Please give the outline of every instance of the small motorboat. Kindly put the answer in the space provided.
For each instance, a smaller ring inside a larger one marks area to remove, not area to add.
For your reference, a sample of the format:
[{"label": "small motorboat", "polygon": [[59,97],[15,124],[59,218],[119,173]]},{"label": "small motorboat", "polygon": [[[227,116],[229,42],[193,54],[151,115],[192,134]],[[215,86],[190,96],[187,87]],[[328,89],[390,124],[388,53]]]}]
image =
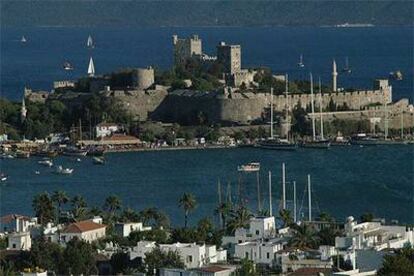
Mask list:
[{"label": "small motorboat", "polygon": [[46,159],[38,161],[38,165],[39,164],[46,166],[51,167],[53,166],[53,162],[49,159]]},{"label": "small motorboat", "polygon": [[82,161],[79,157],[78,159],[77,157],[76,162],[81,162]]},{"label": "small motorboat", "polygon": [[27,42],[27,38],[26,40],[25,36],[22,36],[21,41],[20,39],[21,43],[26,43]]},{"label": "small motorboat", "polygon": [[256,172],[260,171],[260,163],[256,162],[252,162],[250,163],[238,166],[238,171],[241,172]]},{"label": "small motorboat", "polygon": [[69,71],[74,69],[73,65],[67,61],[65,63],[64,61],[63,68],[64,70]]},{"label": "small motorboat", "polygon": [[35,171],[36,176],[37,175],[40,175],[40,171]]},{"label": "small motorboat", "polygon": [[394,72],[390,72],[390,78],[394,79],[398,81],[401,81],[403,79],[403,75],[401,71],[399,70],[398,70]]},{"label": "small motorboat", "polygon": [[1,182],[5,182],[8,178],[9,177],[5,174],[4,173],[0,173],[0,180]]},{"label": "small motorboat", "polygon": [[56,173],[59,174],[68,175],[73,173],[74,169],[66,168],[61,167],[63,166],[58,166],[56,170]]},{"label": "small motorboat", "polygon": [[97,165],[101,165],[105,164],[105,159],[102,157],[93,157],[93,163]]},{"label": "small motorboat", "polygon": [[4,153],[2,154],[1,154],[0,158],[3,159],[12,159],[15,157],[13,155]]}]

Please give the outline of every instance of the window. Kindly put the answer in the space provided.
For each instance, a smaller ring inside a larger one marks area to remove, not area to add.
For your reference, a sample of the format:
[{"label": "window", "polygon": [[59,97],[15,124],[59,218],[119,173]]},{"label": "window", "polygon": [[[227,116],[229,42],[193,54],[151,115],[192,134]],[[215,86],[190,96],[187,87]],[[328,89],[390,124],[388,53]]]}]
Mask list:
[{"label": "window", "polygon": [[270,257],[270,253],[268,251],[267,253],[267,259],[271,258]]},{"label": "window", "polygon": [[260,233],[260,231],[258,230],[256,230],[256,235],[259,235]]},{"label": "window", "polygon": [[16,248],[16,244],[14,242],[12,245],[12,248]]},{"label": "window", "polygon": [[248,252],[245,252],[245,258],[248,259],[249,257],[249,256]]},{"label": "window", "polygon": [[190,263],[192,262],[192,257],[193,256],[189,255],[187,257],[187,262]]},{"label": "window", "polygon": [[238,243],[242,243],[242,240],[239,240]]}]

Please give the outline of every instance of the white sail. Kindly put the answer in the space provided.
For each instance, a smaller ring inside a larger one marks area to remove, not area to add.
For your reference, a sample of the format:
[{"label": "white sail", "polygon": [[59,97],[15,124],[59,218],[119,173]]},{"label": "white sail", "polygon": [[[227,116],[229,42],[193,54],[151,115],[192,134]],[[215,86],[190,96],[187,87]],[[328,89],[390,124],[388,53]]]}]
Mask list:
[{"label": "white sail", "polygon": [[91,48],[95,45],[93,45],[93,40],[91,36],[89,34],[87,41],[87,47]]},{"label": "white sail", "polygon": [[95,72],[95,70],[93,60],[91,56],[89,63],[88,70],[88,75],[90,76],[94,76]]},{"label": "white sail", "polygon": [[323,110],[322,97],[321,80],[319,76],[319,100],[320,124],[320,128],[321,134],[320,132],[321,138],[323,141],[324,139],[324,132],[323,115]]}]

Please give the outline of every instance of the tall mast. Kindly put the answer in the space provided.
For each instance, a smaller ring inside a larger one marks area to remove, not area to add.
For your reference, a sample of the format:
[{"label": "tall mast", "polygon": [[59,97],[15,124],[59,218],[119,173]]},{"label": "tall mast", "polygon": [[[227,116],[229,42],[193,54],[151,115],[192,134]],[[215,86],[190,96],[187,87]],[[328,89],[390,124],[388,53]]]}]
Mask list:
[{"label": "tall mast", "polygon": [[273,213],[272,206],[272,175],[270,169],[268,173],[269,183],[269,214],[270,216],[274,215],[271,213]]},{"label": "tall mast", "polygon": [[294,199],[294,220],[295,224],[297,222],[297,218],[296,215],[297,217],[296,202],[296,181],[293,181],[293,185]]},{"label": "tall mast", "polygon": [[315,125],[314,106],[314,102],[313,87],[313,77],[311,72],[310,74],[310,85],[311,99],[311,103],[312,121],[312,125],[313,137],[313,141],[315,141],[316,140]]},{"label": "tall mast", "polygon": [[271,87],[271,107],[270,114],[271,120],[270,125],[271,123],[270,132],[270,137],[272,140],[274,136],[273,133],[273,87]]},{"label": "tall mast", "polygon": [[289,87],[288,82],[288,74],[286,74],[285,77],[286,84],[285,95],[286,99],[285,104],[285,118],[287,126],[288,130],[287,128],[286,138],[289,142],[290,123],[290,121],[288,117],[289,115],[289,108],[288,91]]},{"label": "tall mast", "polygon": [[[221,185],[219,177],[218,180],[217,186],[218,190],[218,208],[221,208],[222,200],[221,189]],[[219,221],[221,226],[223,227],[223,222],[222,217],[219,211]]]},{"label": "tall mast", "polygon": [[321,135],[321,139],[324,140],[324,131],[323,116],[322,99],[321,81],[321,80],[320,76],[319,79],[319,101],[320,123]]},{"label": "tall mast", "polygon": [[404,111],[402,111],[401,114],[401,140],[405,139],[404,138]]},{"label": "tall mast", "polygon": [[286,209],[286,180],[285,167],[285,163],[282,163],[282,208],[285,209]]},{"label": "tall mast", "polygon": [[228,203],[232,204],[231,189],[231,185],[230,181],[228,181],[227,186],[227,193],[226,191],[227,201]]},{"label": "tall mast", "polygon": [[258,212],[262,211],[261,210],[261,203],[260,188],[260,177],[259,170],[256,174],[257,182],[257,191],[258,207]]},{"label": "tall mast", "polygon": [[385,89],[384,91],[381,87],[382,92],[383,90],[384,102],[384,139],[387,140],[388,138],[388,115],[387,102],[385,94]]},{"label": "tall mast", "polygon": [[308,218],[309,222],[312,221],[312,217],[311,196],[311,179],[309,173],[308,176],[308,205]]}]

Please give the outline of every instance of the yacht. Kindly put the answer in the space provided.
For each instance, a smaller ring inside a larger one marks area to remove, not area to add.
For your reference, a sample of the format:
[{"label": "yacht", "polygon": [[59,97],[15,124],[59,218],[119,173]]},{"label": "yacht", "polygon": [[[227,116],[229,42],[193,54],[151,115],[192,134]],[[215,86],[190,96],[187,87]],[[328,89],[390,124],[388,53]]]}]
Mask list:
[{"label": "yacht", "polygon": [[300,68],[304,67],[303,59],[303,55],[301,53],[300,58],[298,63],[298,67],[302,67]]},{"label": "yacht", "polygon": [[89,35],[87,41],[87,47],[90,48],[94,48],[95,46],[92,38],[91,35]]},{"label": "yacht", "polygon": [[45,165],[43,166],[51,167],[53,166],[53,162],[49,159],[46,159],[38,161],[38,164]]},{"label": "yacht", "polygon": [[252,162],[250,163],[238,166],[237,170],[240,172],[256,172],[260,171],[260,163],[256,162]]},{"label": "yacht", "polygon": [[57,167],[55,172],[58,174],[63,174],[65,175],[72,174],[74,170],[69,168],[64,168],[61,166],[59,166]]},{"label": "yacht", "polygon": [[365,133],[359,133],[356,135],[352,136],[351,140],[351,144],[355,145],[370,146],[375,146],[379,144],[379,138],[375,136],[368,135]]},{"label": "yacht", "polygon": [[347,146],[351,145],[350,141],[344,137],[343,137],[341,133],[339,132],[337,136],[331,141],[331,146]]},{"label": "yacht", "polygon": [[66,61],[65,63],[64,61],[63,68],[64,70],[69,71],[73,70],[74,69],[73,65]]},{"label": "yacht", "polygon": [[4,173],[0,173],[0,180],[1,182],[5,182],[8,178],[9,177],[5,174]]},{"label": "yacht", "polygon": [[84,150],[76,148],[68,148],[63,151],[63,155],[70,156],[87,156],[85,155],[89,152],[86,150]]},{"label": "yacht", "polygon": [[329,140],[324,138],[323,119],[322,101],[321,82],[319,77],[319,100],[320,114],[321,132],[319,137],[316,136],[315,122],[314,103],[313,82],[313,77],[311,72],[310,74],[310,81],[311,103],[312,125],[312,130],[313,134],[312,136],[312,140],[308,141],[303,141],[301,145],[301,146],[305,148],[324,149],[328,149],[330,146],[330,142]]},{"label": "yacht", "polygon": [[345,66],[342,71],[345,73],[346,73],[350,74],[352,71],[350,67],[349,66],[349,61],[348,57],[346,57],[345,62]]},{"label": "yacht", "polygon": [[22,36],[21,41],[20,39],[21,43],[26,43],[27,42],[27,38],[26,40],[25,36]]}]

